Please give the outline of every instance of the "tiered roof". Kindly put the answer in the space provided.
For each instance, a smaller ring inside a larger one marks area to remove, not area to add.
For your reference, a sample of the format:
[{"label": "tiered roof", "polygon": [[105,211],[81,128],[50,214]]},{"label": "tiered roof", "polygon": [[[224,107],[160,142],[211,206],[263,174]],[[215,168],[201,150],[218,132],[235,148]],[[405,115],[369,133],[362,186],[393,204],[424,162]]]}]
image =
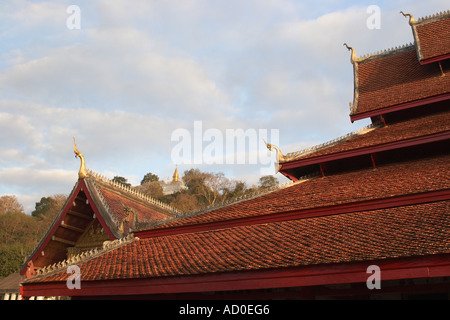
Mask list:
[{"label": "tiered roof", "polygon": [[[81,209],[82,214],[95,215],[112,239],[101,247],[44,268],[38,269],[36,274],[23,282],[22,292],[24,296],[48,294],[77,296],[154,294],[259,289],[359,282],[367,281],[367,266],[373,264],[383,267],[383,280],[450,276],[450,157],[449,64],[442,52],[447,47],[423,35],[426,29],[446,34],[447,30],[440,30],[448,19],[445,13],[413,24],[420,40],[411,45],[358,59],[352,48],[352,61],[355,73],[355,98],[352,106],[351,121],[371,116],[373,125],[316,147],[283,156],[280,171],[295,181],[287,186],[227,205],[192,214],[182,214],[140,194],[91,173],[90,177],[81,177],[61,214],[56,220],[48,235],[53,236],[71,209],[71,201],[90,202],[90,209]],[[77,264],[81,270],[82,289],[70,291],[66,286],[68,264]],[[426,53],[420,63],[416,52],[419,48],[422,54],[432,47],[435,53]],[[437,57],[441,59],[437,63],[423,64]]]},{"label": "tiered roof", "polygon": [[[308,180],[262,196],[161,226],[136,233],[137,238],[128,238],[121,247],[118,241],[113,251],[106,247],[104,252],[97,252],[78,258],[84,286],[95,285],[95,281],[111,279],[151,279],[160,277],[197,275],[238,271],[260,270],[383,259],[413,257],[419,255],[436,255],[450,252],[450,218],[448,214],[450,206],[450,174],[448,170],[450,155],[386,165],[376,170],[365,170],[327,177]],[[29,284],[47,282],[64,284],[69,275],[65,271],[67,262],[25,282]],[[264,216],[271,218],[258,222],[244,219]],[[180,228],[195,225],[197,230]]]},{"label": "tiered roof", "polygon": [[314,178],[298,182],[286,188],[245,201],[240,202],[221,208],[164,224],[156,228],[163,229],[179,226],[194,225],[254,217],[260,217],[264,215],[277,215],[276,219],[283,219],[283,215],[293,212],[310,209],[325,208],[339,205],[392,198],[404,195],[410,195],[441,190],[450,188],[450,173],[447,166],[450,162],[450,156],[443,156],[404,162],[388,164],[380,167],[376,170],[359,170],[318,178]]},{"label": "tiered roof", "polygon": [[[79,264],[82,280],[86,282],[113,279],[132,279],[196,275],[225,272],[260,270],[326,264],[406,257],[421,255],[433,255],[450,252],[450,217],[448,213],[450,206],[450,200],[441,202],[320,217],[251,225],[194,233],[186,233],[154,238],[140,239],[87,261]],[[60,272],[38,280],[44,282],[65,282],[69,276],[64,269]]]},{"label": "tiered roof", "polygon": [[351,61],[354,66],[354,99],[350,106],[351,110],[350,116],[352,121],[383,114],[398,110],[419,106],[426,103],[447,100],[450,96],[450,79],[444,75],[449,72],[450,64],[447,60],[450,56],[450,12],[446,12],[416,20],[409,14],[414,37],[414,43],[357,58],[354,48],[347,47],[353,51]]},{"label": "tiered roof", "polygon": [[[280,171],[284,173],[292,169],[296,169],[302,175],[309,172],[308,166],[325,163],[337,160],[366,155],[374,154],[378,152],[416,145],[424,145],[431,142],[444,141],[450,138],[450,111],[445,109],[444,110],[404,121],[393,122],[386,126],[381,125],[377,126],[372,126],[368,129],[361,130],[356,134],[352,134],[315,147],[287,154],[285,157],[288,161],[280,162],[281,166]],[[304,171],[300,171],[299,167],[305,167]]]},{"label": "tiered roof", "polygon": [[450,66],[447,64],[443,65],[441,70],[439,66],[434,64],[426,65],[421,65],[418,60],[414,46],[408,46],[403,48],[354,60],[355,86],[354,100],[351,109],[351,116],[352,120],[360,119],[382,114],[389,112],[389,108],[398,110],[419,103],[425,99],[448,99],[450,94],[450,77],[442,76],[450,71]]},{"label": "tiered roof", "polygon": [[416,20],[409,14],[409,22],[412,28],[414,38],[416,45],[417,56],[422,64],[430,63],[447,59],[450,57],[450,11],[442,12],[428,17],[420,18]]}]

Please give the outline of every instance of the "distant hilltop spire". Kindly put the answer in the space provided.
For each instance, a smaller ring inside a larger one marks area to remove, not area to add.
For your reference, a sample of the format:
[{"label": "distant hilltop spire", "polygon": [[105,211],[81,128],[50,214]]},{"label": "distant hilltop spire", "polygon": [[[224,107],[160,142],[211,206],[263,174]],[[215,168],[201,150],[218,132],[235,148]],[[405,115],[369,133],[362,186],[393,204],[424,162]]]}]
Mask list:
[{"label": "distant hilltop spire", "polygon": [[173,175],[173,180],[171,181],[175,182],[178,182],[179,180],[179,176],[178,172],[177,167],[176,168]]}]

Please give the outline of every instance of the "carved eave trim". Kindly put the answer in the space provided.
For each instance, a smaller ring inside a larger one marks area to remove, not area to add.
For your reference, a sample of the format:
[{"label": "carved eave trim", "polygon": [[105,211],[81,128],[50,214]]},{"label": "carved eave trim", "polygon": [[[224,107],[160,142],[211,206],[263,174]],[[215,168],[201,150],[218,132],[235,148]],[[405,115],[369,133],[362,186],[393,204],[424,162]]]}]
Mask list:
[{"label": "carved eave trim", "polygon": [[295,152],[289,153],[285,156],[289,157],[291,160],[296,160],[300,158],[319,151],[342,143],[355,136],[365,134],[377,128],[377,126],[373,124],[370,124],[366,126],[354,131],[347,134],[324,143],[307,148]]},{"label": "carved eave trim", "polygon": [[[28,273],[31,277],[24,280],[22,283],[32,282],[66,270],[67,267],[71,265],[78,265],[85,262],[98,257],[104,254],[139,240],[139,238],[134,236],[132,233],[127,236],[113,241],[104,241],[102,248],[95,248],[89,251],[86,251],[80,254],[54,264],[49,266],[44,267],[34,271],[30,269]],[[32,264],[29,268],[33,268]]]}]

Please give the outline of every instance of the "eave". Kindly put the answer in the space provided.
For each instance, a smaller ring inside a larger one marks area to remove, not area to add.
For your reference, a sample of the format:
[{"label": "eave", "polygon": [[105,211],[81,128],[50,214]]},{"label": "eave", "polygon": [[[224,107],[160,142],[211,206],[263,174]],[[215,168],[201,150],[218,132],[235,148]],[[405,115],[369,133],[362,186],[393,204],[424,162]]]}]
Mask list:
[{"label": "eave", "polygon": [[110,281],[106,280],[98,281],[81,281],[81,289],[68,289],[65,282],[41,283],[30,283],[22,285],[20,290],[23,297],[40,296],[100,296],[105,297],[133,295],[183,293],[208,292],[234,290],[247,290],[296,287],[350,283],[365,283],[370,275],[366,269],[371,265],[376,265],[380,267],[382,280],[390,280],[420,278],[445,277],[450,276],[450,254],[438,254],[436,255],[419,256],[369,261],[364,261],[335,264],[324,264],[277,269],[239,272],[233,272],[187,276],[141,279],[127,279]]},{"label": "eave", "polygon": [[151,229],[135,232],[134,235],[141,239],[165,236],[184,233],[190,233],[215,230],[240,226],[259,224],[310,218],[364,211],[383,209],[439,201],[450,200],[450,189],[443,190],[404,195],[387,198],[359,201],[336,205],[317,207],[299,210],[286,211],[263,215],[206,223],[201,223],[157,229]]},{"label": "eave", "polygon": [[365,155],[368,155],[390,150],[421,145],[434,142],[442,141],[450,139],[450,131],[446,131],[439,133],[402,140],[373,146],[366,147],[350,150],[314,157],[303,159],[294,160],[289,162],[282,163],[281,166],[280,172],[283,172],[287,170],[315,164],[319,164],[332,161]]},{"label": "eave", "polygon": [[350,114],[350,119],[352,123],[357,120],[365,119],[371,117],[382,115],[389,113],[406,109],[416,107],[424,106],[428,104],[439,102],[447,100],[450,100],[450,93],[446,93],[439,95],[435,96],[408,102],[395,105],[383,108],[365,112],[356,114]]},{"label": "eave", "polygon": [[426,59],[422,59],[418,62],[422,65],[424,65],[437,62],[443,61],[449,59],[450,59],[450,53],[449,53],[442,55]]}]

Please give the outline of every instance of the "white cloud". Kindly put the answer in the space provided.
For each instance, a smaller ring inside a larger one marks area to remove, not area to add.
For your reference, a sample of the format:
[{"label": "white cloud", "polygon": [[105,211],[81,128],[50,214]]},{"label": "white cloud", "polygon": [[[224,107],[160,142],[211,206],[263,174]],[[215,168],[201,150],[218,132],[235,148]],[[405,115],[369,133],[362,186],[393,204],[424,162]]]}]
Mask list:
[{"label": "white cloud", "polygon": [[[366,26],[366,6],[351,1],[343,3],[332,1],[309,3],[289,0],[163,1],[78,1],[81,11],[81,30],[70,31],[66,27],[68,1],[2,1],[0,5],[0,71],[0,135],[9,137],[0,142],[0,192],[13,192],[29,203],[39,201],[40,197],[69,191],[75,182],[79,163],[73,154],[72,137],[76,136],[78,148],[85,154],[89,168],[112,177],[117,174],[126,177],[134,184],[149,170],[162,177],[172,175],[175,166],[171,161],[171,134],[175,129],[184,128],[191,132],[195,120],[202,120],[204,129],[280,129],[279,143],[285,153],[328,140],[359,128],[367,123],[350,124],[348,104],[353,98],[353,73],[349,52],[342,46],[345,41],[360,55],[413,41],[411,31],[405,19],[397,12],[405,10],[420,16],[448,8],[447,1],[377,2],[382,11],[381,30],[369,30]],[[232,177],[257,183],[260,166],[204,166],[207,171],[222,171]]]}]

